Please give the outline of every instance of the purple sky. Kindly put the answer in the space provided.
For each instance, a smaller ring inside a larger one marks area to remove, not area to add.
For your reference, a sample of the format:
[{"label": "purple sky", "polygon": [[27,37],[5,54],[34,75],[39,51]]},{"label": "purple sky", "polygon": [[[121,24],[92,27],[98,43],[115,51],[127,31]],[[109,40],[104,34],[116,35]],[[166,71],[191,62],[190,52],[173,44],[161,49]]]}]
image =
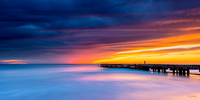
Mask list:
[{"label": "purple sky", "polygon": [[[90,63],[93,61],[101,59],[102,56],[106,56],[109,52],[113,52],[117,51],[126,50],[127,46],[125,43],[164,38],[174,36],[185,35],[193,33],[198,33],[199,28],[190,32],[184,32],[179,30],[194,27],[200,27],[200,0],[0,0],[0,63],[6,63],[10,60],[18,60],[19,62],[32,63],[80,63],[75,60],[72,61],[72,58],[77,58],[84,59],[84,57],[92,57],[84,63]],[[113,44],[118,45],[116,48]],[[90,60],[93,56],[94,60]]]}]

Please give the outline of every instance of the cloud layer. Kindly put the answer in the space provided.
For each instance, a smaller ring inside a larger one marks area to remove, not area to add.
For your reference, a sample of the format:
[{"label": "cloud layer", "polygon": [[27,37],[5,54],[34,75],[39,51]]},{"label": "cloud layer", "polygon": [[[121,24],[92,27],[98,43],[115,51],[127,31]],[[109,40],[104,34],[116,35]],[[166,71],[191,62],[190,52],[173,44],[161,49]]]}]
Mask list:
[{"label": "cloud layer", "polygon": [[[181,1],[173,0],[102,0],[37,0],[0,0],[0,52],[0,60],[9,60],[14,59],[21,60],[25,60],[29,63],[93,63],[92,59],[85,60],[84,56],[88,56],[98,61],[109,54],[111,55],[117,52],[128,50],[132,50],[134,48],[139,48],[137,43],[140,43],[145,49],[153,45],[142,45],[146,41],[150,41],[167,38],[176,37],[180,37],[179,39],[186,39],[181,41],[173,41],[167,40],[165,44],[160,43],[154,47],[176,46],[185,45],[185,42],[195,45],[199,44],[198,38],[194,38],[199,37],[200,23],[200,0],[183,0]],[[192,35],[193,38],[189,40],[181,37]],[[127,45],[127,43],[131,43],[133,45]],[[99,55],[97,57],[92,55]]]}]

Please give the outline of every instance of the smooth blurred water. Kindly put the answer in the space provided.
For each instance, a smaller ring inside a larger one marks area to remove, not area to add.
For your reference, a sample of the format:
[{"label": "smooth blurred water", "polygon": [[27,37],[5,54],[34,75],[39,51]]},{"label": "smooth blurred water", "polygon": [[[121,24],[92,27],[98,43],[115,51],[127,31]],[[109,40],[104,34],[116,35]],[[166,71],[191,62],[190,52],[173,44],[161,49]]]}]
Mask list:
[{"label": "smooth blurred water", "polygon": [[112,68],[103,68],[96,65],[41,65],[0,65],[0,100],[200,100],[200,80],[199,76],[192,75],[189,77],[174,76],[171,74],[154,73],[147,71],[142,71],[134,69]]}]

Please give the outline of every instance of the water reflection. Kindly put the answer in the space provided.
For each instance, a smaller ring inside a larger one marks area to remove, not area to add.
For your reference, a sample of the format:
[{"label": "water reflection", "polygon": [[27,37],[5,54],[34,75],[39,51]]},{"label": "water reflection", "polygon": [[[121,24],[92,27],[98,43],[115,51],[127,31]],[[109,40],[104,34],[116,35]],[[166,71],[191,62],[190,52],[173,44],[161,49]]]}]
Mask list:
[{"label": "water reflection", "polygon": [[196,96],[196,100],[200,99],[200,93],[199,89],[200,87],[200,83],[199,76],[190,74],[190,77],[173,76],[173,73],[153,73],[149,71],[143,71],[131,69],[113,68],[102,68],[95,65],[33,65],[29,66],[27,65],[20,68],[13,65],[12,66],[8,66],[0,67],[0,100],[161,100],[191,100],[195,98],[190,98]]}]

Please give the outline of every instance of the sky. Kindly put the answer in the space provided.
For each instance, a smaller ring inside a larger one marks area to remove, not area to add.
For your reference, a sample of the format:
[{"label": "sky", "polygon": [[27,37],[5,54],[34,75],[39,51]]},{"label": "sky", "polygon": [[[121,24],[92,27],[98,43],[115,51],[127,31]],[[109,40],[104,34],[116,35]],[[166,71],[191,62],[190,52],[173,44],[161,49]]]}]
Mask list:
[{"label": "sky", "polygon": [[0,0],[0,64],[89,64],[112,63],[137,64],[145,62],[148,64],[200,64],[200,0]]}]

